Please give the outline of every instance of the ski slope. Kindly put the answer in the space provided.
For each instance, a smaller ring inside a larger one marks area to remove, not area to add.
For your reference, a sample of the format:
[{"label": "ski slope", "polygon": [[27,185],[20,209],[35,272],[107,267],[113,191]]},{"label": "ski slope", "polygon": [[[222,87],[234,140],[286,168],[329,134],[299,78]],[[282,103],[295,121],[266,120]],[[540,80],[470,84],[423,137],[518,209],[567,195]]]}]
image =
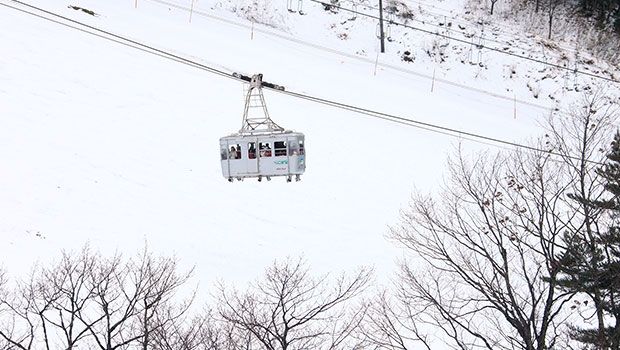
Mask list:
[{"label": "ski slope", "polygon": [[[76,250],[86,244],[107,254],[117,251],[130,255],[146,244],[157,253],[178,256],[183,267],[196,266],[196,277],[205,296],[218,278],[235,284],[254,280],[273,259],[304,256],[315,273],[347,271],[361,265],[374,266],[378,282],[387,282],[404,253],[385,237],[389,226],[396,223],[413,190],[434,191],[441,185],[447,156],[460,145],[468,153],[497,148],[265,91],[271,117],[280,125],[306,134],[307,170],[300,183],[243,181],[230,184],[221,176],[218,139],[240,129],[243,104],[243,84],[0,6],[0,263],[14,276],[24,276],[35,262],[43,264],[59,256],[61,249]],[[295,91],[510,141],[523,142],[542,133],[540,124],[549,113],[532,106],[514,104],[468,90],[431,84],[428,80],[383,67],[376,69],[371,63],[297,43],[195,14],[190,24],[187,12],[143,0],[134,9],[134,1],[56,0],[33,0],[28,3],[230,72],[264,73],[264,79]],[[309,6],[300,29],[282,8],[279,28],[269,28],[256,24],[256,28],[294,36],[300,33],[314,42],[353,54],[362,46],[370,59],[376,56],[377,44],[373,35],[353,35],[344,43],[328,27],[334,20],[317,6]],[[222,7],[212,12],[238,22],[244,21]],[[66,7],[73,4],[96,11],[96,17]],[[486,76],[490,88],[503,83],[502,77]],[[385,62],[405,67],[402,61],[385,53]],[[204,0],[197,4],[205,11],[212,11]],[[450,70],[458,75],[459,65]]]}]

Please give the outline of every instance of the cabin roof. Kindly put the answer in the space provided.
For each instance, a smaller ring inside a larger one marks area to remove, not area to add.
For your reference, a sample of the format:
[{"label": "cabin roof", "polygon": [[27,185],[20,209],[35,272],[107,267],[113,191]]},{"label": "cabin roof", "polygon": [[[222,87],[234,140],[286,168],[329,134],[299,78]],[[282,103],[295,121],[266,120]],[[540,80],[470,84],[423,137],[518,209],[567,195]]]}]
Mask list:
[{"label": "cabin roof", "polygon": [[219,140],[228,139],[243,139],[248,138],[271,139],[275,139],[279,138],[283,136],[299,136],[304,137],[304,133],[287,130],[281,132],[256,133],[252,134],[253,133],[236,133],[232,134],[223,137]]}]

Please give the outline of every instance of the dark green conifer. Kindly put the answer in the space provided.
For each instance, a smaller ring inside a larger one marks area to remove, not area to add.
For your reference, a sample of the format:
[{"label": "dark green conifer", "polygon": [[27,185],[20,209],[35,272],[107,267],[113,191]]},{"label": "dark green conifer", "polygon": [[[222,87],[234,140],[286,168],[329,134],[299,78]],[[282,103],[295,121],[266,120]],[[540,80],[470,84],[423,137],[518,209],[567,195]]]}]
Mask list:
[{"label": "dark green conifer", "polygon": [[563,277],[557,282],[561,289],[575,293],[585,293],[591,296],[596,310],[604,315],[605,323],[597,329],[574,327],[572,335],[575,339],[585,343],[587,348],[602,349],[620,349],[620,133],[616,133],[605,165],[597,171],[609,196],[602,200],[590,201],[573,195],[572,198],[586,204],[594,211],[599,210],[608,215],[599,216],[601,220],[594,225],[598,230],[592,231],[590,236],[582,232],[574,232],[566,233],[565,238],[568,247],[559,261],[559,266]]}]

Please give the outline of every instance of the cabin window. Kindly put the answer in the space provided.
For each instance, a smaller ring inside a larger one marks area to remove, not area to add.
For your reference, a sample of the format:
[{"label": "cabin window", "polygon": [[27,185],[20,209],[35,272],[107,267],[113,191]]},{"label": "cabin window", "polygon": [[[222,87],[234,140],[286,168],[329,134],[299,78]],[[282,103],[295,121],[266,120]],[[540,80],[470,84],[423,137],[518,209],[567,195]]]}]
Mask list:
[{"label": "cabin window", "polygon": [[266,142],[265,143],[261,142],[260,144],[259,142],[259,151],[260,157],[271,157],[272,155],[272,149],[271,151],[270,143]]},{"label": "cabin window", "polygon": [[287,147],[286,142],[282,141],[278,141],[274,143],[274,155],[277,156],[286,156],[287,154]]},{"label": "cabin window", "polygon": [[227,150],[226,146],[221,146],[221,160],[227,160],[228,158],[228,148]]},{"label": "cabin window", "polygon": [[300,140],[299,143],[299,153],[300,155],[304,155],[305,153],[304,145],[304,141],[302,140]]},{"label": "cabin window", "polygon": [[240,159],[241,157],[241,148],[239,144],[232,144],[234,145],[230,145],[230,149],[228,151],[228,159]]},{"label": "cabin window", "polygon": [[256,153],[255,142],[252,142],[248,143],[248,159],[256,159]]}]

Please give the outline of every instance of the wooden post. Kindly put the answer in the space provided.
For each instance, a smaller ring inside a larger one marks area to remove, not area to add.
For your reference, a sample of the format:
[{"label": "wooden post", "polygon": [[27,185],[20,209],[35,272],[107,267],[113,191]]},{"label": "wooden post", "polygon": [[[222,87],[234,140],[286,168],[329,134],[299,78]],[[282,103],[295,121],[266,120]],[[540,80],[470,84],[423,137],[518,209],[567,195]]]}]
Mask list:
[{"label": "wooden post", "polygon": [[578,59],[577,57],[575,61],[574,76],[574,84],[576,87],[578,80]]},{"label": "wooden post", "polygon": [[513,111],[514,109],[513,115],[513,119],[516,119],[517,113],[517,105],[516,92],[514,95],[514,102]]},{"label": "wooden post", "polygon": [[432,79],[431,92],[435,91],[434,90],[435,73],[435,68],[434,67]]},{"label": "wooden post", "polygon": [[377,72],[377,68],[378,64],[379,53],[377,53],[375,64],[374,72],[374,76],[376,76]]},{"label": "wooden post", "polygon": [[384,39],[383,22],[383,11],[382,0],[379,0],[380,20],[380,33],[381,49],[381,53],[384,53],[385,51]]},{"label": "wooden post", "polygon": [[193,11],[194,4],[194,0],[191,0],[190,14],[189,19],[189,23],[191,23]]}]

